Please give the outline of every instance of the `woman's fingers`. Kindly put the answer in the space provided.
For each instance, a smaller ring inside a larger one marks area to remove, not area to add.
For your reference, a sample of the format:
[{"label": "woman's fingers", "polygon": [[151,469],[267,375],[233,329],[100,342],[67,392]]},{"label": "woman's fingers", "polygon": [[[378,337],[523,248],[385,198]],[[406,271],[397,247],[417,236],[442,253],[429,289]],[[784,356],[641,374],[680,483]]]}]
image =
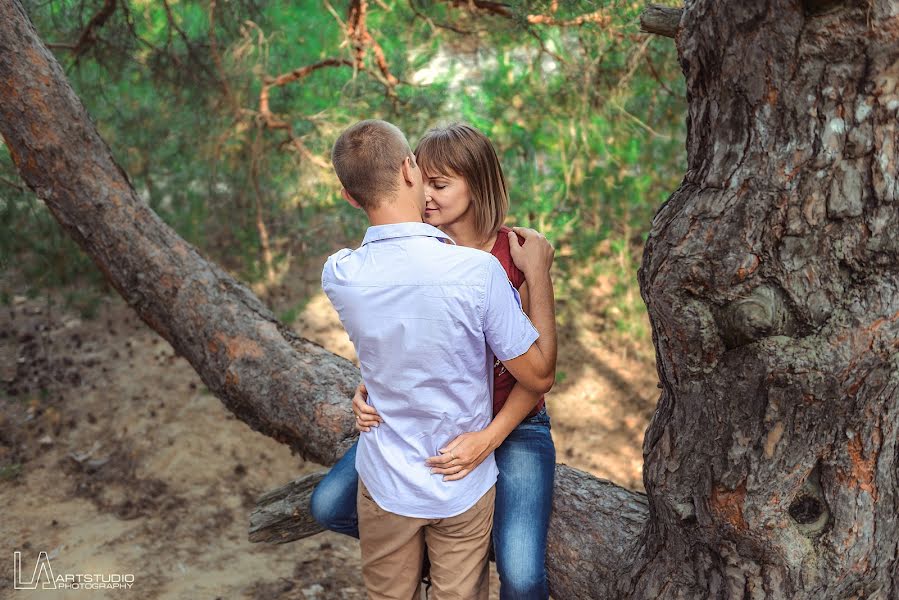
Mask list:
[{"label": "woman's fingers", "polygon": [[[543,235],[533,229],[516,227],[509,234],[511,256],[516,266],[527,274],[539,274],[550,269],[553,261],[554,253],[553,247]],[[525,242],[521,245],[517,236],[523,237]]]},{"label": "woman's fingers", "polygon": [[454,457],[449,453],[436,457],[431,457],[426,460],[426,464],[431,467],[433,472],[438,472],[435,468],[444,469],[451,467],[467,468],[472,466],[478,457],[472,457],[460,456],[457,452]]},{"label": "woman's fingers", "polygon": [[368,417],[375,420],[380,421],[382,420],[377,411],[373,406],[366,404],[362,404],[358,409],[358,413],[364,418]]},{"label": "woman's fingers", "polygon": [[461,465],[449,465],[442,468],[432,468],[431,471],[432,474],[450,475],[456,474],[466,468]]},{"label": "woman's fingers", "polygon": [[444,481],[454,481],[459,480],[463,478],[473,471],[470,469],[463,469],[458,473],[450,476],[444,477]]},{"label": "woman's fingers", "polygon": [[455,457],[448,451],[445,453],[437,456],[433,456],[426,459],[426,464],[429,466],[444,466],[450,463],[455,460]]},{"label": "woman's fingers", "polygon": [[364,384],[360,384],[355,393],[353,398],[352,405],[358,431],[369,431],[371,427],[377,427],[382,421],[375,408],[367,403],[367,391]]},{"label": "woman's fingers", "polygon": [[373,416],[367,415],[356,415],[356,423],[357,427],[377,427],[381,421],[377,415]]}]

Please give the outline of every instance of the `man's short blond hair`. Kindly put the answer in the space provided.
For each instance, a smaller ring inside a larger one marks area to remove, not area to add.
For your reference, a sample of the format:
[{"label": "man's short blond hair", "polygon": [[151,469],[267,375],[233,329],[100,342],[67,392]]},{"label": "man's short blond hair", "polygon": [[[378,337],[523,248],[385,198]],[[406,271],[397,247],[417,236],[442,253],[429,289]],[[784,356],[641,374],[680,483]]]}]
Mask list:
[{"label": "man's short blond hair", "polygon": [[398,190],[397,175],[405,158],[411,157],[414,165],[414,156],[407,140],[401,130],[391,123],[381,120],[363,120],[349,127],[339,137],[332,148],[331,160],[339,180],[350,196],[366,210],[377,208],[382,202],[392,200]]}]

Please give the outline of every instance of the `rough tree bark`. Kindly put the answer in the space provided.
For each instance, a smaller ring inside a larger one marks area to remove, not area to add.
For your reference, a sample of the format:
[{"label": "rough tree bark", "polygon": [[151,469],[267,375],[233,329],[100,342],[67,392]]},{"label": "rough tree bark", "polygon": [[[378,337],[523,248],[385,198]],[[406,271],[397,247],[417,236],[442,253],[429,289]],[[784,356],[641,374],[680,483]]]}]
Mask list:
[{"label": "rough tree bark", "polygon": [[[688,171],[682,184],[655,216],[640,273],[641,290],[649,310],[663,392],[644,445],[646,497],[559,465],[548,561],[552,592],[556,598],[899,598],[899,445],[899,126],[899,5],[890,1],[693,0],[686,6],[675,34],[689,95]],[[255,429],[324,464],[332,464],[353,439],[348,400],[358,376],[351,365],[287,331],[249,291],[199,255],[141,203],[17,1],[0,1],[0,129],[23,178],[144,320],[186,357],[229,409]],[[271,494],[268,506],[288,497]]]},{"label": "rough tree bark", "polygon": [[899,3],[888,0],[833,2],[697,0],[686,5],[676,40],[688,91],[688,170],[683,182],[654,218],[639,278],[651,321],[663,393],[644,442],[644,478],[652,518],[622,595],[639,598],[899,598],[899,446],[899,126]]}]

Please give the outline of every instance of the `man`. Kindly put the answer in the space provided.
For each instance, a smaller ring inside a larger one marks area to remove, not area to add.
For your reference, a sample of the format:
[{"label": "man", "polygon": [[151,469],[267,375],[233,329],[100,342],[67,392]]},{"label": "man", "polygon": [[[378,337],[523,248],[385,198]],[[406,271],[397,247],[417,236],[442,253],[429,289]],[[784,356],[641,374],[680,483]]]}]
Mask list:
[{"label": "man", "polygon": [[[457,246],[439,230],[423,222],[425,199],[422,176],[405,136],[392,124],[377,120],[357,123],[340,135],[332,152],[332,162],[343,187],[342,195],[353,206],[364,210],[371,224],[359,250],[342,250],[328,258],[321,281],[356,349],[369,398],[383,420],[380,426],[361,436],[355,461],[360,480],[357,498],[364,581],[371,598],[413,598],[418,589],[423,555],[427,546],[435,598],[487,599],[487,563],[497,470],[492,454],[462,480],[448,481],[432,473],[424,461],[460,433],[484,429],[491,420],[492,361],[494,353],[521,384],[539,394],[549,390],[554,378],[554,363],[532,324],[521,310],[517,295],[496,257],[478,250]],[[532,297],[551,297],[549,271],[553,252],[540,237],[526,231],[524,247],[514,243],[513,255],[536,276],[529,283]],[[551,301],[540,309],[552,312]]]}]

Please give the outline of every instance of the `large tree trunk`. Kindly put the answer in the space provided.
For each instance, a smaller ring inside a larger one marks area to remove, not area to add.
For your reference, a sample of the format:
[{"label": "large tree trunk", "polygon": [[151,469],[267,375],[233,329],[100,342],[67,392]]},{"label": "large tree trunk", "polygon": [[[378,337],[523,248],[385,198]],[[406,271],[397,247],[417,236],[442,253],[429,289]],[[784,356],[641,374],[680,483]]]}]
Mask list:
[{"label": "large tree trunk", "polygon": [[[688,172],[683,183],[655,217],[639,278],[650,315],[663,393],[645,442],[645,497],[560,465],[547,561],[552,592],[556,598],[899,598],[899,498],[897,428],[899,421],[899,133],[899,6],[889,0],[867,2],[698,0],[685,7],[676,38],[689,90]],[[205,382],[241,420],[323,464],[332,464],[354,439],[348,401],[358,376],[351,364],[292,334],[244,287],[204,259],[141,203],[17,1],[0,0],[0,129],[23,178],[141,316],[196,368]],[[289,495],[309,488],[297,485],[265,498],[280,538],[291,536],[289,523],[274,513],[297,510]]]},{"label": "large tree trunk", "polygon": [[688,171],[681,186],[655,216],[640,275],[641,290],[649,311],[663,391],[657,411],[646,435],[644,477],[652,518],[632,580],[621,592],[637,598],[899,598],[899,446],[899,126],[899,3],[888,0],[829,2],[703,0],[689,3],[682,18],[677,43],[688,90]]}]

